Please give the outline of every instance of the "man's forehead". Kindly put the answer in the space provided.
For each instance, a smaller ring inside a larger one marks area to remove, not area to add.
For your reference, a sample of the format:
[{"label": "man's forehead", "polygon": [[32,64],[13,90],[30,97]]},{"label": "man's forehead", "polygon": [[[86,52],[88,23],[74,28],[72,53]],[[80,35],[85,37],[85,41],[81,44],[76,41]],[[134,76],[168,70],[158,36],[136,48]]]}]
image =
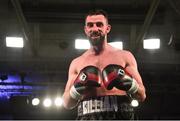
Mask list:
[{"label": "man's forehead", "polygon": [[100,21],[104,22],[102,21],[106,22],[106,18],[102,15],[90,15],[92,16],[87,16],[86,20],[86,24],[88,22],[94,22]]}]

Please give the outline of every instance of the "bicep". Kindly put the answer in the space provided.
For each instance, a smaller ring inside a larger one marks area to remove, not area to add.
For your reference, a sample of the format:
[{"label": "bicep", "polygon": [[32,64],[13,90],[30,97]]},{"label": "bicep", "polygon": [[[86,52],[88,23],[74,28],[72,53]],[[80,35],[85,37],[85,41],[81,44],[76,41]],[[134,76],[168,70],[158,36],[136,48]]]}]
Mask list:
[{"label": "bicep", "polygon": [[130,53],[131,54],[128,59],[128,67],[127,65],[126,69],[130,74],[136,81],[138,84],[138,89],[137,93],[135,93],[134,97],[135,97],[140,101],[144,101],[146,97],[145,91],[145,87],[144,87],[142,79],[139,72],[138,71],[137,64],[135,59],[133,55]]},{"label": "bicep", "polygon": [[71,87],[77,75],[75,64],[76,65],[72,60],[72,64],[71,62],[68,73],[68,80],[65,88],[65,92],[70,90]]},{"label": "bicep", "polygon": [[126,68],[125,68],[128,73],[136,80],[137,80],[137,81],[140,85],[142,83],[142,79],[138,70],[137,63],[135,58],[130,52],[127,59],[127,64]]}]

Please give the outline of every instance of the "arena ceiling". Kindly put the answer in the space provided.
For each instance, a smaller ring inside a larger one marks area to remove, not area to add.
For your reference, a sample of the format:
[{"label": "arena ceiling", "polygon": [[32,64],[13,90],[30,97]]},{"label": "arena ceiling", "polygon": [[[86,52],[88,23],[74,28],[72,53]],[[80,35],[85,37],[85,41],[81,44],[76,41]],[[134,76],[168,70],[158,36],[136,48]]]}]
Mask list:
[{"label": "arena ceiling", "polygon": [[[116,0],[110,1],[96,0],[88,0],[84,1],[80,0],[77,1],[73,0],[63,1],[65,0],[38,0],[34,1],[30,0],[1,0],[1,29],[0,27],[1,34],[1,55],[0,60],[8,62],[17,62],[21,61],[27,63],[33,64],[33,62],[37,63],[50,62],[50,68],[53,61],[57,61],[58,62],[53,64],[62,64],[63,69],[67,69],[68,63],[75,57],[77,56],[82,52],[74,49],[74,40],[77,38],[85,38],[83,29],[84,23],[84,16],[90,9],[99,8],[106,10],[109,14],[110,24],[112,24],[112,30],[109,36],[109,41],[120,40],[124,42],[124,48],[132,51],[139,60],[139,62],[163,63],[172,64],[178,64],[179,62],[178,49],[179,41],[179,7],[178,9],[179,2],[175,0],[156,1],[148,0],[132,0],[120,1]],[[159,37],[161,40],[161,49],[153,52],[152,53],[142,49],[142,38],[148,38],[151,37]],[[5,47],[5,36],[14,36],[23,36],[25,40],[25,48],[17,50]],[[148,52],[150,56],[154,56],[150,59],[146,55]],[[169,56],[166,56],[168,52]],[[18,63],[13,65],[18,65]]]},{"label": "arena ceiling", "polygon": [[[67,76],[69,65],[72,59],[80,55],[85,50],[76,50],[74,47],[74,40],[77,38],[85,38],[83,29],[84,25],[84,17],[89,10],[97,8],[106,10],[109,15],[110,24],[112,25],[112,30],[108,37],[109,42],[117,40],[120,40],[124,42],[124,49],[130,50],[135,56],[139,66],[139,70],[142,76],[149,95],[154,95],[154,100],[158,99],[161,100],[158,104],[154,102],[152,107],[155,107],[161,103],[161,107],[157,112],[157,119],[159,115],[158,112],[163,111],[168,107],[163,105],[171,104],[172,102],[168,100],[162,104],[162,101],[168,97],[167,95],[175,94],[179,94],[180,90],[179,91],[180,82],[179,84],[180,70],[180,31],[180,1],[176,0],[98,0],[0,0],[0,68],[1,74],[24,74],[28,76],[34,76],[30,79],[31,85],[38,85],[39,83],[35,77],[37,76],[41,76],[40,84],[55,86],[57,84],[63,90],[67,80]],[[25,42],[25,46],[23,49],[11,48],[7,48],[5,45],[5,36],[20,36],[24,38]],[[161,41],[161,45],[159,50],[144,50],[142,47],[142,40],[146,38],[151,38],[153,37],[158,37]],[[4,83],[0,82],[2,86]]]}]

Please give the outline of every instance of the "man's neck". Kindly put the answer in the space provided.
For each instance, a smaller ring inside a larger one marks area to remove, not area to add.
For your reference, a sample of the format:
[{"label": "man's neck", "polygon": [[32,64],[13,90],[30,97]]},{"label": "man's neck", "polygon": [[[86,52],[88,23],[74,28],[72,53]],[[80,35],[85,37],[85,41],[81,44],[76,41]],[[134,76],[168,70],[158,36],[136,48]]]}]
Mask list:
[{"label": "man's neck", "polygon": [[96,46],[92,46],[92,51],[95,55],[99,55],[100,54],[105,50],[107,42],[105,40],[102,45]]},{"label": "man's neck", "polygon": [[99,55],[101,52],[102,54],[102,52],[104,48],[101,46],[102,47],[93,46],[93,50],[95,54],[95,55]]}]

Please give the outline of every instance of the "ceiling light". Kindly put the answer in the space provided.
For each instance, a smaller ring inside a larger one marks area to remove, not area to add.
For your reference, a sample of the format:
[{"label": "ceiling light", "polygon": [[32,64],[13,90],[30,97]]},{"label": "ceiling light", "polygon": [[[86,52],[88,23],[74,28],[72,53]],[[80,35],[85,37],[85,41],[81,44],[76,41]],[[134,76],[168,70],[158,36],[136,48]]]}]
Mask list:
[{"label": "ceiling light", "polygon": [[146,39],[143,41],[143,45],[144,49],[159,49],[160,47],[160,39]]},{"label": "ceiling light", "polygon": [[24,46],[23,38],[21,37],[6,37],[6,46],[9,47],[23,48]]},{"label": "ceiling light", "polygon": [[[76,39],[75,42],[75,48],[78,49],[89,49],[90,47],[90,45],[89,40],[85,39]],[[123,49],[123,43],[121,42],[110,42],[109,44],[114,47],[119,49]]]},{"label": "ceiling light", "polygon": [[122,51],[123,47],[123,43],[119,41],[120,42],[110,42],[109,44],[114,47],[118,49],[121,49]]},{"label": "ceiling light", "polygon": [[90,45],[89,40],[85,39],[76,39],[75,42],[75,48],[78,49],[89,49],[90,47]]}]

